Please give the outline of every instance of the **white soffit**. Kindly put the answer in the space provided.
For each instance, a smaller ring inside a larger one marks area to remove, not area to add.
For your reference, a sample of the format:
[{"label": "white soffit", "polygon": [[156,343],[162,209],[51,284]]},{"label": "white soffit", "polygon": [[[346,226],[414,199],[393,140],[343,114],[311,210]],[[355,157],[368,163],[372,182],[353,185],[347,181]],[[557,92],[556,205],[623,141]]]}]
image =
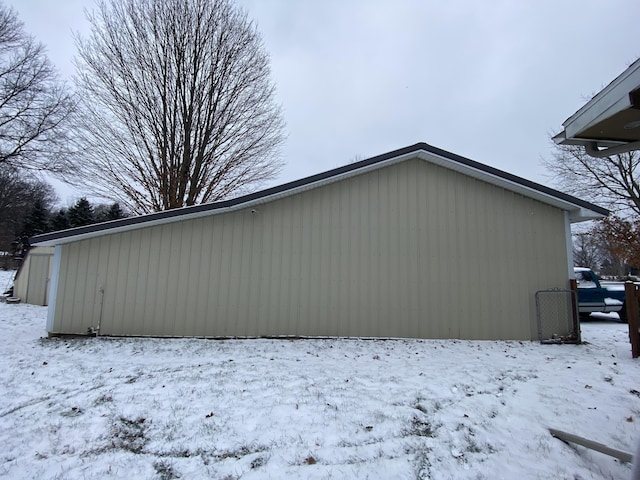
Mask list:
[{"label": "white soffit", "polygon": [[569,143],[574,138],[590,127],[631,107],[631,101],[629,93],[640,88],[640,59],[638,59],[621,74],[563,123],[564,131],[556,136],[561,140],[563,136]]}]

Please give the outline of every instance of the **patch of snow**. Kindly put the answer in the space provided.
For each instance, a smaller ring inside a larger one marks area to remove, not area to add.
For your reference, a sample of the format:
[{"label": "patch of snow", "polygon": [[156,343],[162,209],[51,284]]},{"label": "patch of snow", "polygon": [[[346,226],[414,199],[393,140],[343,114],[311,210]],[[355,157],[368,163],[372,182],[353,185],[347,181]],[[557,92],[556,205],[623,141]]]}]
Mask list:
[{"label": "patch of snow", "polygon": [[297,478],[385,478],[476,479],[480,478],[601,479],[630,477],[632,467],[610,457],[551,437],[547,427],[553,427],[632,453],[640,436],[640,362],[632,359],[626,325],[599,319],[582,324],[583,345],[542,345],[536,342],[503,341],[322,339],[318,340],[227,340],[128,338],[47,339],[45,331],[46,307],[0,304],[0,444],[0,476],[13,479],[148,478],[230,479]]},{"label": "patch of snow", "polygon": [[15,270],[0,270],[0,295],[5,293],[13,284],[13,280],[16,272]]},{"label": "patch of snow", "polygon": [[619,306],[624,305],[622,304],[624,303],[619,300],[607,297],[603,299],[605,300],[604,301],[605,305],[610,306]]},{"label": "patch of snow", "polygon": [[603,287],[610,291],[624,291],[625,289],[625,284],[620,282],[601,282],[602,287]]}]

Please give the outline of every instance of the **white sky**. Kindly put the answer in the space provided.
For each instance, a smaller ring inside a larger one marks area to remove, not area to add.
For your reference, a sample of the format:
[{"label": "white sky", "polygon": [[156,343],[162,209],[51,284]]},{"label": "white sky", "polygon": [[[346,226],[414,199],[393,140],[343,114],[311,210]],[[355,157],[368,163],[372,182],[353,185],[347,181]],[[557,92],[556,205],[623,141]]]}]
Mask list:
[{"label": "white sky", "polygon": [[[640,16],[640,3],[636,0],[565,0],[502,0],[493,2],[414,0],[329,0],[317,1],[273,0],[238,0],[256,22],[272,59],[272,76],[278,87],[277,98],[284,108],[288,137],[282,153],[287,164],[276,185],[361,159],[422,141],[540,183],[549,183],[539,159],[550,155],[549,134],[561,131],[561,123],[640,56],[640,45],[637,41],[637,20]],[[75,48],[71,32],[88,33],[83,8],[92,8],[93,0],[5,0],[17,10],[28,32],[48,46],[49,56],[65,78],[72,78]],[[61,203],[67,204],[80,195],[60,188]]]}]

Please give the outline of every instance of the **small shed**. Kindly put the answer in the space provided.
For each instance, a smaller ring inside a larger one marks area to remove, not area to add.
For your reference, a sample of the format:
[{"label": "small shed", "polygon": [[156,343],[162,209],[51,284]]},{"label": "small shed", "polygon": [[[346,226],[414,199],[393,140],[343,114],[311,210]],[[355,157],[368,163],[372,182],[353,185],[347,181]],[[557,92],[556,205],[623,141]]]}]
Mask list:
[{"label": "small shed", "polygon": [[537,335],[535,291],[552,288],[567,289],[572,267],[571,223],[606,216],[607,210],[574,197],[424,143],[420,143],[310,177],[226,201],[194,206],[36,236],[31,244],[55,247],[47,329],[51,335],[94,333],[101,335],[232,337],[289,336],[457,338],[472,339],[535,339]]},{"label": "small shed", "polygon": [[20,298],[22,302],[37,305],[44,306],[48,305],[49,297],[49,287],[52,271],[54,247],[34,247],[29,250],[16,274],[14,281],[14,296]]}]

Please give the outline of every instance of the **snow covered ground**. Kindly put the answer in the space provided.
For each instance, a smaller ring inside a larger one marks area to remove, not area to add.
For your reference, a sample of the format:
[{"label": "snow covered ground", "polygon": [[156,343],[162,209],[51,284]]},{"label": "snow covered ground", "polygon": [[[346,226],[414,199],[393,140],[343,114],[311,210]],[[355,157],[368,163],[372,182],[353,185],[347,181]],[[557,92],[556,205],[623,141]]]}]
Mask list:
[{"label": "snow covered ground", "polygon": [[45,339],[46,308],[0,303],[0,477],[16,479],[158,478],[271,479],[293,478],[450,479],[624,479],[630,476],[630,466],[611,457],[552,438],[547,429],[552,426],[630,452],[640,438],[640,363],[631,359],[626,326],[604,317],[582,325],[583,345],[541,345],[533,342],[489,341],[362,340],[358,339],[313,340],[91,339]]}]

